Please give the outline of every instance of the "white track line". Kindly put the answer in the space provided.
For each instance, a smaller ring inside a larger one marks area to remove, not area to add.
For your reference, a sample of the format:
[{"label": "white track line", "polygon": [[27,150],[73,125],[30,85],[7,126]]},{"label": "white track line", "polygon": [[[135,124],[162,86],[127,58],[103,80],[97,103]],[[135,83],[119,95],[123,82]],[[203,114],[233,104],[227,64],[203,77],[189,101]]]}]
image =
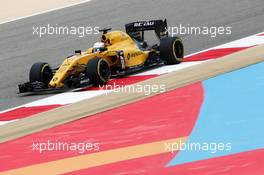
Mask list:
[{"label": "white track line", "polygon": [[0,121],[0,126],[3,125],[16,121],[17,120],[12,120],[8,121]]},{"label": "white track line", "polygon": [[[245,47],[249,47],[262,44],[264,43],[264,36],[259,36],[255,35],[253,36],[247,37],[243,39],[243,43],[242,44],[240,40],[237,40],[226,44],[221,47],[222,48],[230,48]],[[215,47],[218,48],[220,47]]]},{"label": "white track line", "polygon": [[23,19],[39,15],[47,13],[54,11],[63,9],[74,6],[81,4],[86,3],[92,0],[83,0],[80,2],[71,4],[56,8],[48,9],[50,10],[45,10],[41,12],[30,14],[32,15],[28,15],[21,17],[19,17],[14,19],[1,22],[0,21],[0,25],[3,24],[12,22]]},{"label": "white track line", "polygon": [[103,90],[94,90],[96,91],[91,90],[91,91],[73,92],[68,92],[59,94],[49,97],[39,100],[23,105],[26,107],[42,106],[49,105],[54,105],[56,104],[61,105],[65,105],[78,102],[83,100],[85,99],[92,98],[100,95],[105,94],[109,91]]},{"label": "white track line", "polygon": [[182,70],[180,69],[185,69],[185,68],[200,64],[211,60],[204,60],[206,61],[201,61],[187,62],[183,62],[178,65],[175,65],[163,66],[159,68],[158,68],[148,71],[137,74],[138,75],[153,75],[158,74],[158,75],[172,72]]},{"label": "white track line", "polygon": [[[201,51],[196,52],[186,56],[184,57],[187,57],[199,54],[200,53],[201,53],[211,50],[215,49],[232,48],[243,47],[243,46],[244,45],[244,47],[249,47],[252,46],[260,44],[264,44],[264,36],[259,36],[257,35],[264,34],[264,32],[259,32],[261,33],[256,33],[256,34],[241,38],[227,43],[212,47],[209,48]],[[244,41],[244,39],[248,41],[248,39],[250,39],[251,38],[255,40],[251,42],[247,42],[246,46],[245,44],[242,44]],[[256,37],[260,37],[260,38],[256,40],[254,38]],[[263,42],[260,42],[261,41]]]}]

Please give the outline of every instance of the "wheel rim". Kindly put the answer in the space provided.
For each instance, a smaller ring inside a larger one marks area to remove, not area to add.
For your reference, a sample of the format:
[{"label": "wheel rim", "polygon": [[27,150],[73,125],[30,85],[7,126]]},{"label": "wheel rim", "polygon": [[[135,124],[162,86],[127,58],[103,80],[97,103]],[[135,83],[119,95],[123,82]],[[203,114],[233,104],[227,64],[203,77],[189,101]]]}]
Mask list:
[{"label": "wheel rim", "polygon": [[43,67],[41,72],[41,76],[43,83],[48,84],[52,77],[52,75],[51,77],[52,73],[49,67],[49,65],[45,64],[47,65],[43,65],[45,66]]},{"label": "wheel rim", "polygon": [[173,53],[175,58],[181,60],[182,60],[183,56],[184,52],[183,54],[183,45],[181,41],[179,40],[175,40],[173,46]]},{"label": "wheel rim", "polygon": [[109,66],[107,62],[103,60],[101,60],[99,66],[99,71],[98,71],[100,78],[103,82],[105,82],[109,79],[110,75],[110,71]]}]

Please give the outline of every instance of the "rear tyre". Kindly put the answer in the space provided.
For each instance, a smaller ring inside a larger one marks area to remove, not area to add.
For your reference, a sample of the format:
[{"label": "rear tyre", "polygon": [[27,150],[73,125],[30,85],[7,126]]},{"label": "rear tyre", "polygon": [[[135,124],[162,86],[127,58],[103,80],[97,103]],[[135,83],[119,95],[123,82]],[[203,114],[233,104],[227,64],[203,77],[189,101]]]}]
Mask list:
[{"label": "rear tyre", "polygon": [[111,75],[111,71],[109,66],[107,62],[103,59],[99,57],[97,57],[88,61],[86,71],[86,73],[92,84],[95,86],[103,85],[107,83]]},{"label": "rear tyre", "polygon": [[48,63],[38,62],[34,64],[33,64],[30,70],[29,77],[30,82],[36,82],[36,81],[44,83],[47,87],[49,83],[50,82],[53,76],[52,70],[49,64]]},{"label": "rear tyre", "polygon": [[182,42],[180,38],[176,37],[165,37],[167,38],[162,38],[160,41],[160,56],[161,58],[164,62],[164,64],[169,65],[178,64],[182,62],[183,61],[184,53],[184,47]]}]

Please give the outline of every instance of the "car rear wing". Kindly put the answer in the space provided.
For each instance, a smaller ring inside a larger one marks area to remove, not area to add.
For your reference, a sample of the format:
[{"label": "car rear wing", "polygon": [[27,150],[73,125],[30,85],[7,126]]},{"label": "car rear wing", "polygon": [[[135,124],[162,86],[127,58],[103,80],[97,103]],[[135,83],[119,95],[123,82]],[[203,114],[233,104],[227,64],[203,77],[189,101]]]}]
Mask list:
[{"label": "car rear wing", "polygon": [[167,27],[167,21],[166,19],[164,20],[157,20],[141,21],[133,22],[125,25],[126,31],[129,35],[135,39],[140,41],[144,41],[144,31],[154,30],[158,38],[160,39],[166,36],[168,36]]}]

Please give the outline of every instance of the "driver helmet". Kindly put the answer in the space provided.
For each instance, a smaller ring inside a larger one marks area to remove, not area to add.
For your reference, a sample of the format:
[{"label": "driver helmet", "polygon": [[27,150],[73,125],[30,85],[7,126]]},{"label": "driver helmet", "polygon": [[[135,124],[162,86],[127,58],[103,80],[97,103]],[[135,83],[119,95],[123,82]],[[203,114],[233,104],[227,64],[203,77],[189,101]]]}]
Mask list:
[{"label": "driver helmet", "polygon": [[93,48],[93,52],[100,52],[101,50],[101,49],[105,48],[105,44],[102,42],[96,42],[95,44],[94,42]]}]

